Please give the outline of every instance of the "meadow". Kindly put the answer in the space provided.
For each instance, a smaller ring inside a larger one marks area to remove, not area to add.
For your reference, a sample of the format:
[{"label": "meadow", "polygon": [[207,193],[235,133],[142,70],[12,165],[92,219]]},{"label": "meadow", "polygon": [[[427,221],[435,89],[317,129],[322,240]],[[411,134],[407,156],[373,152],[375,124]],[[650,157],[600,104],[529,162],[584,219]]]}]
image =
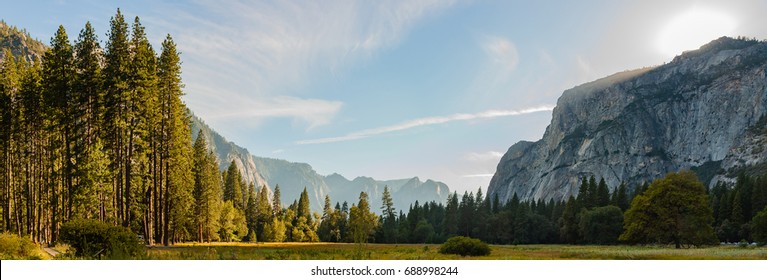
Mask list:
[{"label": "meadow", "polygon": [[164,247],[153,247],[148,249],[146,257],[150,259],[193,260],[353,260],[357,259],[370,260],[545,260],[583,259],[588,260],[762,260],[767,260],[767,247],[742,247],[727,245],[699,248],[676,249],[671,246],[627,246],[623,245],[611,246],[585,245],[491,245],[492,252],[489,256],[475,257],[463,257],[456,255],[439,254],[439,244],[369,244],[363,245],[342,243],[219,243],[187,243]]}]

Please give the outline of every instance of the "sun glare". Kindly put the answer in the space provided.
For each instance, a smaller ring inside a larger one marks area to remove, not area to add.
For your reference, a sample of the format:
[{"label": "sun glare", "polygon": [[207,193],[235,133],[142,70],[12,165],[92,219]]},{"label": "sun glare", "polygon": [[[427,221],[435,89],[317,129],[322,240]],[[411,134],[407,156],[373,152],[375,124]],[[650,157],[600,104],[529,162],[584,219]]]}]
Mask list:
[{"label": "sun glare", "polygon": [[680,54],[684,51],[697,49],[702,45],[722,36],[732,36],[736,26],[736,22],[734,18],[722,12],[705,9],[695,8],[677,16],[665,25],[658,37],[657,45],[660,52],[666,56],[671,57]]}]

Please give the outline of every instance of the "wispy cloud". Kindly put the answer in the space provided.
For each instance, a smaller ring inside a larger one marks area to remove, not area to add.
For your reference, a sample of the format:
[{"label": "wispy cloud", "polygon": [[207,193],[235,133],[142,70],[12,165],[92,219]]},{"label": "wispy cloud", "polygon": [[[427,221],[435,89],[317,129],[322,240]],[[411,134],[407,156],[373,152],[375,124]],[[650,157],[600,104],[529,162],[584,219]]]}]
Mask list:
[{"label": "wispy cloud", "polygon": [[[315,99],[305,99],[286,96],[273,97],[258,99],[239,98],[239,102],[235,102],[224,111],[213,112],[209,117],[210,120],[227,120],[231,121],[236,120],[261,119],[285,117],[292,117],[305,123],[311,128],[329,123],[344,104],[338,101],[330,101]],[[215,107],[210,110],[216,111]]]},{"label": "wispy cloud", "polygon": [[[188,98],[190,107],[204,116],[249,117],[244,121],[255,121],[271,117],[297,118],[314,125],[326,123],[341,105],[336,102],[310,99],[311,91],[305,90],[315,82],[334,78],[380,51],[397,45],[418,22],[452,5],[454,1],[427,0],[373,1],[229,1],[225,2],[201,0],[184,3],[158,3],[155,16],[144,16],[143,20],[174,36],[184,59],[184,78],[187,83],[186,91],[196,96]],[[270,108],[257,114],[257,110],[231,100],[256,99],[258,103]],[[318,110],[305,111],[309,104],[319,104]],[[298,105],[294,110],[286,105]]]},{"label": "wispy cloud", "polygon": [[406,121],[398,124],[353,132],[342,136],[305,140],[294,142],[299,145],[316,144],[338,142],[355,140],[374,136],[393,132],[405,130],[417,127],[440,124],[457,121],[465,121],[479,119],[485,119],[510,116],[514,116],[546,111],[550,111],[555,107],[552,105],[541,106],[519,110],[490,110],[473,114],[456,114],[448,116],[443,116],[422,118]]},{"label": "wispy cloud", "polygon": [[493,62],[501,66],[505,71],[513,71],[517,66],[519,62],[519,55],[516,46],[508,39],[501,37],[491,36],[486,38],[483,44],[483,48],[485,51],[491,58]]}]

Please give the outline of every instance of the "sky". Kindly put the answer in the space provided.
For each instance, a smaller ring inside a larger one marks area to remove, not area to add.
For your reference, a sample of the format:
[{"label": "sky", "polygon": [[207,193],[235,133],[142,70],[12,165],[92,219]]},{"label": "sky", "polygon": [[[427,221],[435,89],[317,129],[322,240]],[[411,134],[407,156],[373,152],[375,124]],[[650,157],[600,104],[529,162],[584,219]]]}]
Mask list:
[{"label": "sky", "polygon": [[553,107],[564,90],[617,72],[666,63],[683,50],[691,49],[724,35],[767,39],[767,1],[430,1],[332,1],[97,1],[3,1],[0,17],[9,24],[24,28],[34,37],[48,43],[59,25],[64,26],[73,42],[88,20],[92,23],[104,47],[110,19],[119,7],[130,24],[138,15],[155,50],[159,52],[162,40],[170,33],[181,54],[186,106],[222,135],[258,156],[310,163],[320,174],[338,173],[346,177],[369,176],[380,180],[416,177],[441,181],[457,192],[485,190],[503,153],[515,142],[540,140],[550,120]]}]

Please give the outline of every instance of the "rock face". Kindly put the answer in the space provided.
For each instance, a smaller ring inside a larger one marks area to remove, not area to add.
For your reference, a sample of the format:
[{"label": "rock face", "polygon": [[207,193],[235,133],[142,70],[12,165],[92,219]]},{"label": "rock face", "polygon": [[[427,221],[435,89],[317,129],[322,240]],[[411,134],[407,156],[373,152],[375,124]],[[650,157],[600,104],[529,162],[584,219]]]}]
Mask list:
[{"label": "rock face", "polygon": [[252,183],[257,186],[269,186],[260,173],[256,166],[253,156],[245,149],[232,142],[230,142],[213,130],[198,117],[192,114],[192,135],[193,141],[196,140],[200,132],[204,135],[208,145],[208,149],[216,154],[220,171],[226,170],[233,161],[234,161],[247,184]]},{"label": "rock face", "polygon": [[767,138],[765,130],[767,107],[767,42],[750,41],[722,37],[696,50],[684,53],[665,65],[620,73],[567,90],[559,99],[543,138],[536,142],[519,142],[510,147],[499,163],[488,189],[488,197],[498,196],[501,201],[508,201],[515,193],[522,199],[564,200],[571,195],[577,196],[580,179],[585,176],[601,177],[613,188],[624,182],[631,187],[682,169],[692,169],[707,183],[732,180],[740,171],[754,172],[767,170]]},{"label": "rock face", "polygon": [[[24,30],[20,30],[16,27],[10,26],[3,21],[0,21],[0,49],[10,49],[13,56],[17,59],[23,59],[30,63],[37,59],[41,59],[47,48],[44,44],[34,39]],[[0,51],[0,62],[3,62],[5,58],[3,53]]]}]

